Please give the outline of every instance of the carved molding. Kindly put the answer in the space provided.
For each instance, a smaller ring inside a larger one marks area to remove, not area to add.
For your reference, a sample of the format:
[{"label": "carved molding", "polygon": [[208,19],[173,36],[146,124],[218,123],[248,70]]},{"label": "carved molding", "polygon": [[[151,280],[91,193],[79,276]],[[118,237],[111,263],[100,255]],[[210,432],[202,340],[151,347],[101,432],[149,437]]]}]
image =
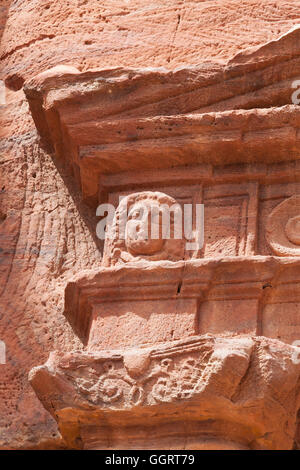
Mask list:
[{"label": "carved molding", "polygon": [[[286,42],[299,35],[299,31],[295,31],[278,40],[276,53],[267,60],[260,57],[259,68],[254,60],[246,64],[237,60],[227,65],[214,65],[209,74],[202,66],[186,67],[174,71],[163,69],[133,69],[120,67],[109,69],[80,72],[73,67],[59,66],[42,73],[27,82],[24,88],[36,126],[45,143],[61,158],[66,161],[80,184],[85,201],[93,205],[97,205],[100,175],[114,174],[131,170],[164,169],[179,166],[203,164],[214,165],[277,162],[300,158],[298,154],[300,111],[298,106],[291,106],[291,83],[298,75],[296,66],[299,60],[295,51],[291,49],[290,55],[293,65],[286,66]],[[268,139],[268,153],[265,152],[265,139]]]},{"label": "carved molding", "polygon": [[[123,305],[131,301],[149,301],[173,299],[174,301],[182,299],[195,299],[200,303],[205,300],[215,300],[230,301],[243,299],[247,302],[264,298],[265,302],[269,301],[274,302],[300,301],[300,291],[298,287],[300,283],[300,267],[298,258],[285,258],[257,256],[255,257],[236,257],[220,259],[203,259],[173,262],[168,261],[152,262],[143,261],[107,268],[101,268],[97,271],[88,272],[77,275],[72,282],[68,283],[65,293],[65,309],[64,313],[77,333],[85,344],[87,343],[94,306],[101,304],[103,310],[108,303]],[[272,286],[272,289],[265,289],[266,286]],[[289,293],[287,298],[285,292]]]}]

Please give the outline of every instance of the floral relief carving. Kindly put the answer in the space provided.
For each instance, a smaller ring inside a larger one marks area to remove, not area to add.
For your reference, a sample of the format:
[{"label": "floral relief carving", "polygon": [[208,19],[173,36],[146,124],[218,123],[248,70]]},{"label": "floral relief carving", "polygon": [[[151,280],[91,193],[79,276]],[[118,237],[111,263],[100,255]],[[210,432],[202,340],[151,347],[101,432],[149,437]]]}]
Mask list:
[{"label": "floral relief carving", "polygon": [[81,369],[80,376],[75,372],[69,371],[68,376],[75,383],[80,394],[94,404],[106,407],[131,407],[136,405],[145,404],[149,405],[161,402],[172,402],[178,400],[190,398],[201,389],[202,375],[207,364],[207,356],[211,354],[198,352],[188,356],[183,350],[179,357],[166,357],[152,361],[151,366],[139,376],[132,377],[119,361],[115,363],[111,361],[104,362],[99,368],[94,369],[89,367]]}]

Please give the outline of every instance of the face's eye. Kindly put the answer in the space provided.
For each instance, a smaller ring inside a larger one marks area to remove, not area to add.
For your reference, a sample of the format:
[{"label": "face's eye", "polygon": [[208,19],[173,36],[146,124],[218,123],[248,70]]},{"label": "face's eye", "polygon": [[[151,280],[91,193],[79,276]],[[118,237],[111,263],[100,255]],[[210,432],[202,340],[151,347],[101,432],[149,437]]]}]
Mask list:
[{"label": "face's eye", "polygon": [[131,210],[129,210],[128,216],[128,220],[141,220],[147,215],[148,211],[147,207],[143,205],[138,205],[140,206],[132,206]]},{"label": "face's eye", "polygon": [[129,219],[138,219],[140,216],[140,211],[137,209],[135,210],[130,214]]}]

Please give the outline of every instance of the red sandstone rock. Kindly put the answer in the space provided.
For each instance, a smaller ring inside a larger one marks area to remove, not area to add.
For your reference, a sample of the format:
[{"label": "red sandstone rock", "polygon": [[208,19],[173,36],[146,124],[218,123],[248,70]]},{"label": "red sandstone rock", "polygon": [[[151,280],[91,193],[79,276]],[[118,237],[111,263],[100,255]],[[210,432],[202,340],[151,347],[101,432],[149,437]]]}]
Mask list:
[{"label": "red sandstone rock", "polygon": [[[298,351],[289,344],[299,337],[299,177],[299,108],[291,103],[292,81],[300,79],[299,42],[299,5],[297,1],[247,0],[165,2],[132,0],[128,3],[108,0],[68,1],[21,0],[0,2],[0,77],[6,84],[6,106],[0,106],[0,143],[1,165],[0,204],[0,274],[1,278],[0,339],[7,343],[7,364],[1,365],[0,408],[0,448],[110,448],[136,447],[189,448],[247,448],[288,449],[299,446],[298,389],[299,367],[291,358]],[[149,252],[123,249],[114,255],[115,267],[106,267],[112,254],[107,242],[101,267],[103,244],[97,238],[95,208],[99,202],[109,201],[118,206],[118,197],[140,192],[160,192],[179,202],[204,203],[206,224],[203,249],[184,253],[182,261],[165,260],[162,243],[149,244],[157,261],[147,259]],[[111,406],[104,401],[120,393],[104,363],[111,360],[125,383],[122,399]],[[106,437],[122,418],[123,425],[110,445]],[[136,385],[148,377],[153,367],[158,371],[154,382]],[[179,418],[190,431],[180,434],[174,424]],[[51,417],[39,401],[49,410],[52,399],[58,412]],[[82,417],[82,429],[77,429],[77,416]],[[30,376],[37,398],[27,379],[30,370]],[[102,427],[101,417],[107,418],[107,427]],[[136,404],[144,393],[146,397],[142,404]],[[179,381],[176,389],[168,381]],[[188,383],[188,391],[178,389]]]},{"label": "red sandstone rock", "polygon": [[[294,347],[284,347],[281,342],[251,337],[221,338],[208,335],[146,349],[135,348],[126,353],[118,351],[86,353],[75,353],[65,356],[61,354],[51,355],[45,366],[33,368],[29,378],[43,404],[57,420],[63,436],[71,448],[98,449],[132,449],[136,448],[183,449],[218,449],[222,448],[243,449],[276,449],[291,448],[295,431],[296,415],[299,404],[299,395],[295,393],[299,379],[299,366],[293,363]],[[126,354],[137,357],[142,354],[139,366],[128,361]]]}]

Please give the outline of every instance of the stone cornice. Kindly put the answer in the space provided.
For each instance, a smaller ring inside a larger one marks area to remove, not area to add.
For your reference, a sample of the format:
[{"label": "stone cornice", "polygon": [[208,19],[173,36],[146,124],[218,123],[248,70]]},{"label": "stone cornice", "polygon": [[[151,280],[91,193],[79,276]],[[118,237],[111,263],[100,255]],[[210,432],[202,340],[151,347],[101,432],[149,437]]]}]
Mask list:
[{"label": "stone cornice", "polygon": [[263,297],[270,302],[300,301],[300,259],[291,257],[254,256],[252,257],[238,257],[214,259],[202,259],[174,262],[163,261],[155,262],[138,262],[110,268],[101,268],[97,271],[82,273],[68,283],[65,292],[65,314],[74,329],[84,342],[87,342],[93,306],[106,302],[123,302],[140,300],[144,302],[148,300],[179,299],[220,300],[259,299]]},{"label": "stone cornice", "polygon": [[44,143],[69,165],[81,187],[85,201],[91,204],[97,204],[100,174],[113,174],[138,169],[170,168],[176,166],[206,164],[221,165],[237,163],[265,163],[299,159],[299,148],[300,108],[292,103],[293,83],[300,74],[300,60],[295,41],[299,40],[300,29],[296,29],[251,53],[239,55],[224,65],[207,63],[196,66],[168,70],[163,68],[151,69],[137,69],[121,67],[80,72],[74,67],[58,66],[40,74],[27,82],[24,88],[36,126]]}]

